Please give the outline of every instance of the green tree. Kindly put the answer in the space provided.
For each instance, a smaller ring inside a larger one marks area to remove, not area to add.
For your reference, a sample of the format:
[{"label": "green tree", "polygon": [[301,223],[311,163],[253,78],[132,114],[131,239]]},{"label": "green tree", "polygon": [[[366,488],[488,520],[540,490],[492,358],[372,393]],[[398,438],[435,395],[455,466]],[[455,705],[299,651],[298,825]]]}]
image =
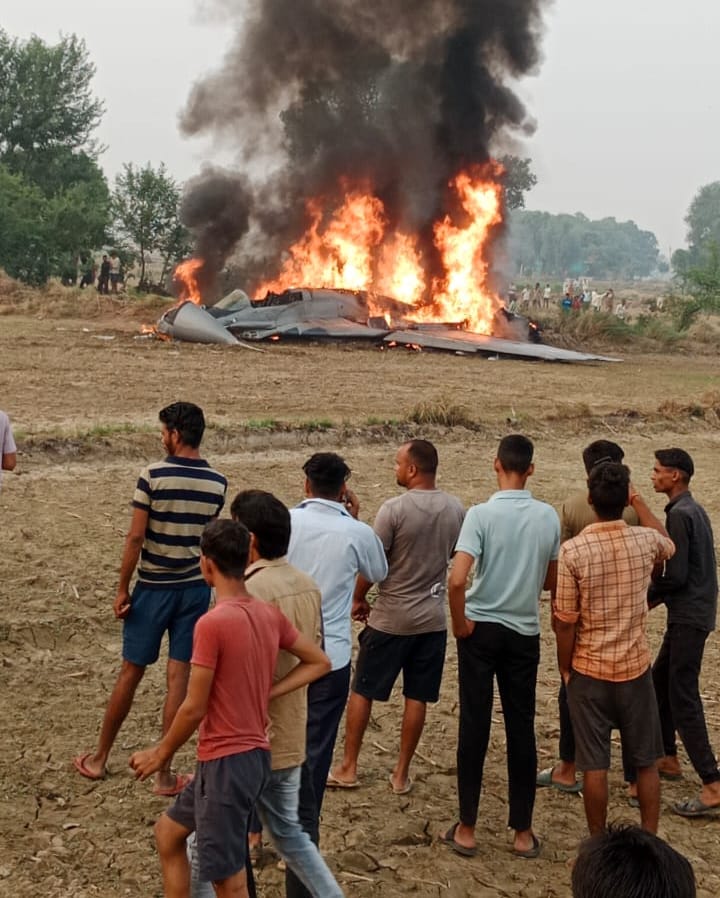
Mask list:
[{"label": "green tree", "polygon": [[509,155],[505,155],[499,160],[505,169],[504,180],[506,205],[510,210],[525,208],[525,194],[531,190],[537,183],[537,177],[531,169],[531,159]]},{"label": "green tree", "polygon": [[0,264],[9,275],[30,284],[43,284],[51,273],[56,262],[48,236],[48,200],[39,188],[26,182],[22,176],[12,173],[4,165],[0,165],[0,249]]},{"label": "green tree", "polygon": [[[32,283],[42,283],[50,275],[74,269],[78,257],[105,243],[109,212],[109,192],[106,179],[96,160],[98,148],[91,137],[103,114],[103,103],[92,96],[91,83],[95,70],[83,41],[74,35],[62,37],[56,45],[48,45],[35,35],[23,43],[0,29],[0,165],[3,171],[2,191],[13,212],[5,217],[0,261],[8,271]],[[23,212],[31,206],[35,209],[35,224],[29,229]]]},{"label": "green tree", "polygon": [[158,252],[163,256],[163,278],[172,263],[187,253],[189,238],[179,219],[180,189],[176,182],[168,173],[163,162],[156,170],[148,163],[140,169],[130,164],[125,164],[121,173],[117,175],[112,200],[113,217],[118,235],[127,240],[136,248],[140,262],[139,287],[144,290],[147,285],[146,273],[149,253]]},{"label": "green tree", "polygon": [[693,261],[697,263],[711,242],[720,243],[720,180],[706,185],[700,188],[693,199],[687,213],[685,220],[688,227],[688,238],[689,250]]},{"label": "green tree", "polygon": [[96,148],[90,139],[104,112],[103,103],[92,95],[91,82],[96,70],[89,58],[85,42],[74,35],[62,37],[56,45],[50,46],[35,35],[25,42],[11,39],[6,32],[0,30],[0,161],[13,171],[23,173],[41,156],[54,148],[63,148],[70,151],[86,150],[92,156]]}]

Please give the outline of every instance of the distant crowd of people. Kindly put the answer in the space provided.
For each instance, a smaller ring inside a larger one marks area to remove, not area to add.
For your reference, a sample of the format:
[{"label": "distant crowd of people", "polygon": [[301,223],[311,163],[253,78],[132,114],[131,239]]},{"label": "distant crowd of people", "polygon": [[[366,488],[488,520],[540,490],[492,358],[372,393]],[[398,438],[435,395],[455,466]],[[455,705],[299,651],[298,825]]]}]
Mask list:
[{"label": "distant crowd of people", "polygon": [[528,314],[541,309],[548,309],[556,302],[563,311],[573,311],[590,310],[614,315],[623,320],[627,317],[628,310],[625,298],[616,303],[614,290],[609,288],[602,292],[590,289],[589,279],[583,278],[578,280],[567,279],[563,282],[561,295],[555,298],[550,284],[546,283],[544,287],[537,281],[534,286],[527,284],[519,291],[515,284],[511,284],[508,291],[508,310],[515,314]]},{"label": "distant crowd of people", "polygon": [[[532,822],[537,787],[582,793],[590,839],[582,845],[572,875],[574,896],[694,896],[694,877],[688,862],[655,836],[660,812],[660,779],[683,776],[677,753],[678,736],[702,785],[698,794],[672,808],[683,818],[720,815],[720,773],[708,738],[699,686],[704,644],[715,625],[717,594],[716,560],[710,519],[689,490],[694,462],[683,448],[657,449],[651,479],[654,490],[667,498],[664,523],[653,514],[629,475],[620,445],[595,440],[582,453],[588,488],[566,499],[558,513],[527,489],[534,470],[534,444],[521,433],[502,438],[493,461],[498,490],[470,509],[437,486],[438,452],[430,441],[415,438],[398,447],[394,479],[405,492],[382,503],[372,527],[358,520],[359,500],[348,484],[351,469],[336,452],[316,452],[303,465],[305,499],[291,510],[264,489],[243,490],[232,499],[229,518],[219,517],[226,503],[227,479],[200,455],[204,413],[193,403],[176,402],[159,412],[165,459],[148,465],[137,479],[113,612],[123,623],[122,664],[106,708],[96,746],[72,759],[78,773],[91,781],[106,778],[108,758],[147,667],[157,661],[166,632],[169,642],[161,741],[133,754],[129,762],[139,779],[154,777],[154,794],[177,797],[154,827],[166,896],[253,895],[247,833],[266,829],[286,863],[286,895],[338,898],[344,894],[318,849],[325,789],[358,790],[361,747],[374,702],[386,702],[401,673],[404,701],[396,762],[388,772],[389,794],[408,795],[414,788],[411,766],[430,705],[439,700],[446,650],[446,599],[458,656],[457,819],[437,835],[458,856],[473,857],[496,683],[502,704],[508,768],[508,825],[513,831],[512,854],[521,859],[536,859],[543,849]],[[549,590],[559,669],[559,762],[537,771],[535,700],[540,646],[540,596]],[[629,799],[640,810],[640,827],[607,829],[611,732],[619,729]],[[661,650],[652,666],[646,634],[648,609],[662,603],[667,608],[667,626]],[[199,729],[195,774],[174,772],[172,756]],[[16,453],[6,416],[0,415],[3,468],[13,468]],[[333,767],[333,754],[343,712],[346,716],[343,752]],[[352,670],[352,619],[364,624]]]}]

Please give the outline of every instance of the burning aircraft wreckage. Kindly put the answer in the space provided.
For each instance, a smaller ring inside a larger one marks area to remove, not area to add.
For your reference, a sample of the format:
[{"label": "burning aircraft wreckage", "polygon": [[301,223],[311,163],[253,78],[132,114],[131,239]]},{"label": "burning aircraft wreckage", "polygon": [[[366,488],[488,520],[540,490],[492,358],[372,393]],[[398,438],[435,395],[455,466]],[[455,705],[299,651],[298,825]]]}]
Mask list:
[{"label": "burning aircraft wreckage", "polygon": [[157,333],[176,339],[195,342],[237,345],[242,341],[278,340],[282,338],[365,341],[389,347],[403,346],[413,349],[427,349],[463,353],[570,362],[616,361],[607,357],[578,352],[543,344],[533,322],[501,310],[495,315],[493,335],[477,333],[465,329],[461,324],[443,323],[419,323],[410,319],[414,310],[399,301],[361,291],[322,289],[300,289],[269,295],[264,301],[253,301],[241,290],[234,291],[214,305],[206,307],[187,300],[164,313],[157,325]]},{"label": "burning aircraft wreckage", "polygon": [[[510,155],[496,160],[494,152],[513,147],[536,126],[513,88],[519,78],[538,70],[546,0],[417,0],[389,4],[384,0],[255,0],[249,13],[245,2],[227,0],[222,10],[236,35],[219,68],[195,82],[179,123],[185,136],[210,136],[238,157],[233,170],[207,166],[186,185],[179,217],[194,238],[196,257],[178,265],[175,277],[180,304],[163,315],[156,330],[165,337],[226,344],[277,339],[348,340],[466,353],[565,361],[607,360],[603,357],[544,345],[527,320],[507,313],[498,289],[506,263],[507,210],[518,206],[532,176],[525,160]],[[247,272],[264,271],[269,279],[247,281],[248,295],[238,290],[215,303],[217,277],[231,257]]]}]

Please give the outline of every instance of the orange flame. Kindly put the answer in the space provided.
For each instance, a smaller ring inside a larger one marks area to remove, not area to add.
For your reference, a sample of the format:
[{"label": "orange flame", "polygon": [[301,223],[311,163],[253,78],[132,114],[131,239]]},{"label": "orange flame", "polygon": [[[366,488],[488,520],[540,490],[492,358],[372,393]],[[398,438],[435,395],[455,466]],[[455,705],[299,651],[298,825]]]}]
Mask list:
[{"label": "orange flame", "polygon": [[[329,214],[318,199],[309,200],[307,209],[310,225],[301,239],[291,247],[278,277],[259,286],[256,296],[301,287],[360,290],[391,297],[411,306],[404,317],[420,322],[455,322],[476,331],[490,333],[495,312],[501,307],[503,301],[487,287],[488,265],[488,237],[492,228],[502,220],[502,187],[499,180],[503,168],[494,162],[485,167],[461,173],[448,185],[456,195],[462,210],[460,224],[449,215],[434,226],[434,242],[440,254],[444,274],[429,283],[416,237],[403,231],[389,232],[383,203],[369,192],[356,189],[348,192],[342,205]],[[375,310],[371,296],[368,301],[370,314],[382,314],[380,306]]]},{"label": "orange flame", "polygon": [[178,298],[178,303],[190,301],[198,305],[202,305],[202,298],[197,276],[198,272],[204,265],[204,260],[197,258],[191,258],[178,264],[173,274],[173,281],[179,285]]}]

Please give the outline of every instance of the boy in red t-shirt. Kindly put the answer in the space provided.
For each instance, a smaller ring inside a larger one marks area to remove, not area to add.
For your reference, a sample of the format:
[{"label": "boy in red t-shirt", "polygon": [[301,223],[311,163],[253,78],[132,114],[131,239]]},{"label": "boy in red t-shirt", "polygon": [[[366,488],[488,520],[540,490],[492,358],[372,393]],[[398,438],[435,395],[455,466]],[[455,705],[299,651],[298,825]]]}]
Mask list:
[{"label": "boy in red t-shirt", "polygon": [[[212,881],[220,898],[248,896],[245,869],[248,818],[270,772],[270,748],[267,736],[269,700],[312,682],[330,670],[330,660],[312,640],[298,632],[276,607],[257,600],[246,592],[243,578],[249,547],[249,532],[240,522],[217,519],[206,526],[200,542],[202,575],[216,593],[216,606],[198,620],[194,632],[191,674],[186,697],[165,737],[155,747],[132,754],[130,764],[139,779],[146,779],[185,743],[200,724],[195,778],[156,823],[155,834],[160,857],[166,898],[189,898],[190,872],[186,854],[186,838],[196,830],[200,880]],[[279,649],[290,651],[302,662],[273,686],[273,676]]]}]

